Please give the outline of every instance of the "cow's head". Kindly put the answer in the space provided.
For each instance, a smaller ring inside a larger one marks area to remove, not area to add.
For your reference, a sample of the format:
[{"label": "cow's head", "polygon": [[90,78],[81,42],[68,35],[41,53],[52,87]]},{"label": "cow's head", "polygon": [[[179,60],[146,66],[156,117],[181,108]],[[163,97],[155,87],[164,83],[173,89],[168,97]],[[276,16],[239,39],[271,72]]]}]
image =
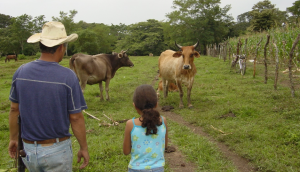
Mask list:
[{"label": "cow's head", "polygon": [[199,44],[199,40],[195,45],[191,46],[181,46],[176,43],[176,41],[175,40],[175,45],[181,50],[176,52],[173,55],[173,57],[177,57],[177,58],[182,56],[183,58],[184,63],[182,68],[185,69],[192,69],[191,63],[192,64],[194,60],[194,56],[195,57],[197,58],[201,56],[200,55],[195,49]]},{"label": "cow's head", "polygon": [[121,66],[126,66],[133,67],[134,65],[131,61],[126,53],[128,50],[128,49],[125,51],[122,50],[118,55],[119,60],[120,58]]}]

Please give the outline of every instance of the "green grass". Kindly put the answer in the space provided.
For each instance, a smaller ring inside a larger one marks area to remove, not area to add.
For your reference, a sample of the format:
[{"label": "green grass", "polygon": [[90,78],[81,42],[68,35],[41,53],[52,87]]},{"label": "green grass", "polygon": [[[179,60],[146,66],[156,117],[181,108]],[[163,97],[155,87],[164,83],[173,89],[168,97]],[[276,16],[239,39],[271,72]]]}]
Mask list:
[{"label": "green grass", "polygon": [[[201,126],[208,133],[218,141],[223,142],[240,155],[248,159],[256,166],[259,171],[300,171],[300,165],[300,126],[299,93],[297,89],[295,98],[291,98],[290,89],[283,85],[279,85],[277,92],[273,88],[274,76],[269,76],[268,84],[264,84],[263,65],[257,65],[257,74],[255,78],[252,77],[252,64],[247,64],[247,72],[245,76],[229,71],[229,63],[216,58],[202,56],[195,60],[198,72],[196,75],[191,98],[194,109],[187,109],[186,91],[184,87],[184,109],[179,109],[179,92],[170,93],[167,99],[160,98],[160,106],[171,105],[175,107],[174,112],[181,115],[185,120],[197,126]],[[157,73],[157,67],[158,57],[130,57],[135,66],[131,68],[124,67],[119,69],[110,84],[110,101],[100,101],[98,85],[87,85],[84,95],[88,106],[87,112],[96,116],[102,120],[109,122],[103,115],[103,113],[117,120],[130,119],[138,116],[132,105],[132,94],[137,86],[143,84],[151,84]],[[99,126],[99,121],[89,118],[85,115],[86,126],[90,157],[90,165],[84,171],[125,171],[131,157],[122,154],[122,147],[125,124],[121,122],[120,126],[108,127]],[[188,128],[168,119],[171,142],[176,145],[182,153],[186,155],[188,160],[195,163],[199,171],[237,171],[233,165],[221,154],[216,146],[203,137],[195,135]],[[12,168],[13,162],[8,155],[9,132],[8,127],[8,116],[10,103],[8,99],[11,81],[14,71],[22,64],[31,61],[27,59],[16,62],[12,61],[5,64],[3,60],[0,61],[0,149],[1,154],[0,161],[0,169]],[[72,137],[74,157],[73,171],[78,171],[79,165],[75,156],[79,147],[76,139]],[[227,133],[227,135],[223,135],[219,132],[211,128],[211,125]],[[59,64],[68,67],[68,57]],[[230,112],[234,113],[235,117],[222,117]],[[284,82],[288,75],[280,76],[280,82]],[[295,83],[299,83],[299,79],[294,78]],[[166,171],[171,171],[167,164]],[[158,81],[154,87],[157,88]]]}]

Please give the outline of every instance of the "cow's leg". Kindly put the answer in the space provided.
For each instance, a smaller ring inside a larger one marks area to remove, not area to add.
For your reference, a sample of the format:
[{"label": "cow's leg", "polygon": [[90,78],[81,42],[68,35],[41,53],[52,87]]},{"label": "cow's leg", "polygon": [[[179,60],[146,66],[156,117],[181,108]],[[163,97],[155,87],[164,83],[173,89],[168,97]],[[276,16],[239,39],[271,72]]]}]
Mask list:
[{"label": "cow's leg", "polygon": [[104,100],[103,97],[103,89],[102,82],[103,81],[99,82],[100,94],[100,100],[103,101]]},{"label": "cow's leg", "polygon": [[167,79],[166,82],[166,96],[168,96],[169,89],[169,85],[170,83]]},{"label": "cow's leg", "polygon": [[106,100],[110,100],[109,95],[109,87],[110,79],[107,79],[106,82],[105,86],[106,94]]},{"label": "cow's leg", "polygon": [[187,88],[187,96],[188,106],[189,108],[193,108],[193,105],[191,103],[190,98],[192,87],[188,87],[190,88]]},{"label": "cow's leg", "polygon": [[193,80],[194,82],[193,78],[190,82],[189,86],[188,84],[187,92],[187,96],[188,106],[189,108],[193,108],[193,105],[191,104],[190,95],[191,97],[191,92],[193,84]]},{"label": "cow's leg", "polygon": [[81,80],[83,79],[80,80],[80,84],[81,88],[83,94],[87,83],[87,80]]},{"label": "cow's leg", "polygon": [[87,83],[88,77],[89,76],[82,73],[79,73],[78,76],[80,82],[80,86],[82,91],[83,94]]},{"label": "cow's leg", "polygon": [[176,83],[179,90],[180,98],[179,108],[184,108],[183,102],[182,97],[183,99],[183,93],[182,86],[181,82],[179,82],[177,81]]},{"label": "cow's leg", "polygon": [[163,87],[164,98],[166,98],[168,95],[168,90],[167,83],[167,79],[166,81],[163,77],[162,79],[162,83]]}]

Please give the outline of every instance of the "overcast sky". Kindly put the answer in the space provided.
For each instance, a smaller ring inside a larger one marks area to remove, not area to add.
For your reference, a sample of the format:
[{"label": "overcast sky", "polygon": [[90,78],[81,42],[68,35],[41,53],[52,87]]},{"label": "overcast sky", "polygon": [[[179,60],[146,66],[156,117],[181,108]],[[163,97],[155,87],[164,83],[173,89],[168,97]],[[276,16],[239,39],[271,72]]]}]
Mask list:
[{"label": "overcast sky", "polygon": [[[51,21],[53,16],[55,17],[59,17],[59,11],[68,12],[71,10],[76,10],[78,12],[74,19],[76,23],[82,20],[88,23],[103,23],[107,25],[115,24],[116,25],[122,23],[128,25],[149,20],[150,19],[155,19],[159,21],[167,21],[166,14],[175,10],[172,8],[173,0],[46,0],[48,1],[40,0],[0,0],[0,13],[14,17],[20,16],[26,14],[34,17],[44,15],[46,21]],[[262,0],[221,0],[221,8],[231,3],[231,10],[228,12],[235,18],[235,22],[237,16],[252,9],[253,5]],[[271,3],[276,5],[275,7],[280,9],[281,11],[285,11],[287,7],[291,7],[296,0],[271,0]]]}]

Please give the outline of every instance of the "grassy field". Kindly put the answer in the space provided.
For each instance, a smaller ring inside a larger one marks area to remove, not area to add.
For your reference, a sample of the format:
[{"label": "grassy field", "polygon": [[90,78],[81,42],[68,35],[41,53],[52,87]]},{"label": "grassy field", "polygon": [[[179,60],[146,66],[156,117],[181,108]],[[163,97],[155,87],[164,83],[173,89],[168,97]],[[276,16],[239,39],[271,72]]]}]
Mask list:
[{"label": "grassy field", "polygon": [[[286,85],[287,75],[280,75],[280,83],[277,91],[273,90],[274,72],[270,72],[268,84],[264,84],[263,71],[263,66],[258,64],[256,79],[252,77],[251,65],[249,62],[246,75],[242,76],[229,70],[229,63],[216,58],[203,56],[195,60],[198,72],[196,76],[192,92],[192,99],[193,109],[186,108],[186,88],[184,98],[185,109],[179,109],[179,96],[177,92],[171,93],[167,99],[160,98],[160,106],[171,105],[175,107],[174,112],[181,115],[185,120],[197,126],[203,127],[205,131],[219,141],[223,142],[240,155],[250,160],[255,166],[258,171],[300,171],[300,126],[299,93],[297,89],[295,98],[291,98],[290,90]],[[132,105],[132,95],[135,88],[141,84],[151,84],[157,73],[157,57],[130,57],[135,66],[131,68],[120,68],[110,84],[110,101],[100,101],[98,85],[87,86],[84,94],[88,107],[86,111],[109,123],[103,114],[109,116],[116,120],[130,119],[138,116]],[[122,144],[125,125],[123,122],[118,126],[109,127],[99,126],[99,122],[85,116],[90,156],[90,165],[84,171],[125,171],[130,159],[129,155],[125,157],[122,152]],[[217,147],[206,139],[194,134],[186,127],[180,125],[172,120],[168,120],[170,137],[172,141],[187,157],[189,161],[194,162],[197,166],[198,171],[237,171],[230,161],[220,153]],[[8,121],[8,115],[10,103],[8,99],[12,75],[21,64],[29,62],[31,60],[21,60],[17,62],[4,63],[4,59],[0,59],[0,141],[0,169],[11,169],[14,162],[9,158],[7,149],[9,140]],[[78,149],[76,139],[72,138],[74,155]],[[76,157],[74,157],[74,171],[78,171],[79,166],[76,162]],[[68,57],[59,64],[68,67]],[[212,126],[227,133],[223,134],[213,129]],[[295,83],[299,85],[299,79],[294,78]],[[166,171],[171,171],[167,164]]]}]

